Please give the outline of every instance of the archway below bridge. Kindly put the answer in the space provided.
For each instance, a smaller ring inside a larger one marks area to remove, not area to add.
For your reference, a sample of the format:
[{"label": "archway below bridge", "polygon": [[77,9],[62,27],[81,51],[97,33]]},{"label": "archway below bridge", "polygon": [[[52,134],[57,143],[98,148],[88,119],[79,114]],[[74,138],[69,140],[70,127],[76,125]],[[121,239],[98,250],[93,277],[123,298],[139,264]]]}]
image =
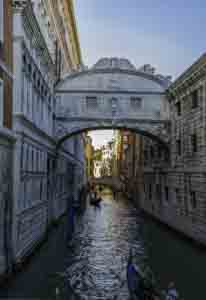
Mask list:
[{"label": "archway below bridge", "polygon": [[[164,150],[169,151],[169,134],[168,136],[169,130],[169,123],[167,122],[163,122],[161,127],[159,126],[159,122],[154,122],[153,125],[154,133],[150,132],[152,131],[147,131],[146,129],[127,126],[117,125],[118,124],[110,125],[104,125],[104,127],[101,123],[99,126],[95,124],[88,127],[87,126],[83,127],[77,127],[72,130],[68,132],[62,133],[62,135],[57,141],[57,151],[61,146],[66,140],[75,136],[76,135],[89,132],[90,131],[111,130],[123,130],[130,131],[137,134],[147,137],[153,140],[161,146]],[[150,123],[150,126],[152,126],[152,123]]]}]

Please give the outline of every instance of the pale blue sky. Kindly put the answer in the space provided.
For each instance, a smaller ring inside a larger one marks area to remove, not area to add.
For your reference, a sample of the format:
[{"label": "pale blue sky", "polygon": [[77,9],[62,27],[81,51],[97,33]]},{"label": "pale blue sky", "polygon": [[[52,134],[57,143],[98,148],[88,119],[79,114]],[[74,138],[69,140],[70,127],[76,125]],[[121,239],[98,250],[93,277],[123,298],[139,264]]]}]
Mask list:
[{"label": "pale blue sky", "polygon": [[82,51],[85,64],[90,66],[96,62],[99,57],[106,56],[117,56],[129,58],[137,67],[145,63],[149,63],[155,66],[161,73],[175,76],[180,73],[202,54],[205,50],[206,46],[204,32],[206,20],[206,0],[146,0],[142,1],[138,0],[74,0],[76,4],[76,13]]},{"label": "pale blue sky", "polygon": [[[206,45],[205,33],[206,15],[206,0],[200,0],[129,0],[74,0],[75,4],[78,28],[84,64],[90,66],[94,64],[99,58],[107,56],[109,57],[113,56],[129,58],[137,67],[148,63],[157,68],[157,72],[167,75],[171,75],[175,78],[194,62],[205,51]],[[97,144],[104,140],[103,135],[99,136],[96,134]]]}]

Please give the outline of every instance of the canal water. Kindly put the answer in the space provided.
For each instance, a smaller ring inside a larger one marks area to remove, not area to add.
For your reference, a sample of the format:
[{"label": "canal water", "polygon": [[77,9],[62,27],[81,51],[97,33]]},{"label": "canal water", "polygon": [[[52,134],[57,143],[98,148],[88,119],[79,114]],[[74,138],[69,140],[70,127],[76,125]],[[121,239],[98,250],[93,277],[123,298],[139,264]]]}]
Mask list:
[{"label": "canal water", "polygon": [[105,189],[102,203],[98,209],[88,205],[83,214],[77,217],[74,237],[70,242],[66,242],[66,221],[54,231],[48,241],[39,251],[21,273],[17,275],[16,279],[0,290],[0,298],[10,298],[61,299],[76,300],[80,299],[129,300],[126,278],[126,266],[131,248],[134,258],[134,262],[143,269],[147,266],[151,267],[159,287],[164,290],[170,281],[174,281],[182,299],[189,300],[206,299],[204,272],[206,264],[206,258],[205,251],[195,246],[172,231],[152,220],[138,211],[134,206],[120,195],[116,196],[114,200],[110,191]]}]

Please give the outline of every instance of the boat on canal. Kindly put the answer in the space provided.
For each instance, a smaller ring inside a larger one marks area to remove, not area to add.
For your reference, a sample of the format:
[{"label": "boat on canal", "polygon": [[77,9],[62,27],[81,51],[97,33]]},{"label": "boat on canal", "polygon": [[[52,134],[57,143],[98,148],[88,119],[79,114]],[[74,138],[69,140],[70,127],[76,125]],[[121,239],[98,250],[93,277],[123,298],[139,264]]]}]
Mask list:
[{"label": "boat on canal", "polygon": [[130,294],[131,300],[158,300],[162,299],[162,293],[158,291],[155,285],[153,274],[150,268],[148,266],[144,272],[143,272],[140,267],[132,263],[132,256],[130,255],[127,266],[127,277],[128,289]]},{"label": "boat on canal", "polygon": [[147,271],[143,272],[139,267],[133,264],[132,265],[131,259],[129,259],[127,267],[127,278],[128,288],[130,295],[130,299],[133,300],[178,300],[179,298],[179,294],[177,291],[173,282],[170,283],[166,291],[161,291],[155,286],[152,272],[150,268],[147,269]]},{"label": "boat on canal", "polygon": [[96,192],[91,192],[90,195],[90,204],[94,206],[99,206],[99,205],[102,200],[102,198],[100,196],[98,197]]}]

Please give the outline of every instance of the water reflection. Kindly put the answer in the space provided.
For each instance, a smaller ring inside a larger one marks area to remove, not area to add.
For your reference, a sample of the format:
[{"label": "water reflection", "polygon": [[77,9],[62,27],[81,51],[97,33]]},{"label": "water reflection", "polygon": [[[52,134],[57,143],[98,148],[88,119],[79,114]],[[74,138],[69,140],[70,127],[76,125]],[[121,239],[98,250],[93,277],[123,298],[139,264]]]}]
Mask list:
[{"label": "water reflection", "polygon": [[88,205],[84,215],[78,218],[74,237],[71,242],[68,253],[68,264],[65,271],[65,279],[78,299],[102,299],[106,300],[119,299],[125,300],[129,299],[126,277],[126,268],[130,249],[133,248],[133,252],[135,256],[136,263],[140,264],[145,264],[147,257],[143,238],[141,234],[142,219],[137,210],[120,195],[116,196],[118,201],[114,200],[112,195],[107,189],[102,194],[103,201],[101,203],[99,209]]}]

